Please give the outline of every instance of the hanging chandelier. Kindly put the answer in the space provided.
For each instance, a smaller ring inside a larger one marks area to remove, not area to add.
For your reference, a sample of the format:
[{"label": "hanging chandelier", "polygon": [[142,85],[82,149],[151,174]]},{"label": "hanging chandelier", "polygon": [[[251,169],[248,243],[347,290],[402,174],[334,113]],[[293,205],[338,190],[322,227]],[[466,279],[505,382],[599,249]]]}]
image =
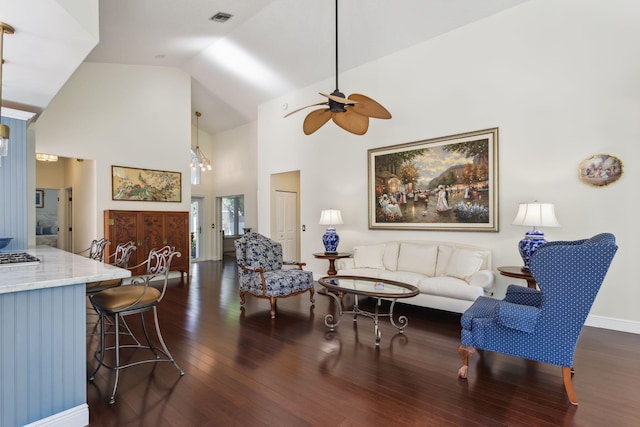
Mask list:
[{"label": "hanging chandelier", "polygon": [[195,112],[196,118],[196,125],[197,129],[196,134],[196,147],[192,156],[191,164],[191,168],[195,170],[197,166],[201,171],[212,170],[211,162],[204,154],[201,150],[199,146],[199,119],[201,116],[201,112]]}]

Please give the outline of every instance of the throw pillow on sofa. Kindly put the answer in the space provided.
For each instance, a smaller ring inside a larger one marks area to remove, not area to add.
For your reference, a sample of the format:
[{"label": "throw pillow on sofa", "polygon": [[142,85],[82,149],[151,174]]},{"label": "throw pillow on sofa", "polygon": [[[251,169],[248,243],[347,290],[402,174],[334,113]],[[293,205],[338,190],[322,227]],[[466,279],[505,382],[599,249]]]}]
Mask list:
[{"label": "throw pillow on sofa", "polygon": [[456,247],[445,245],[438,245],[438,255],[435,274],[438,277],[447,275],[447,267],[452,254]]},{"label": "throw pillow on sofa", "polygon": [[385,269],[383,262],[383,256],[385,248],[385,244],[379,244],[377,245],[357,246],[353,248],[353,256],[355,268],[366,268]]},{"label": "throw pillow on sofa", "polygon": [[398,259],[397,271],[403,271],[412,272],[425,275],[429,277],[433,277],[435,273],[436,262],[438,255],[438,246],[433,245],[401,243]]},{"label": "throw pillow on sofa", "polygon": [[483,262],[485,255],[484,251],[479,251],[466,249],[456,248],[453,252],[449,260],[446,271],[447,276],[455,277],[460,279],[467,280],[471,275],[479,270]]}]

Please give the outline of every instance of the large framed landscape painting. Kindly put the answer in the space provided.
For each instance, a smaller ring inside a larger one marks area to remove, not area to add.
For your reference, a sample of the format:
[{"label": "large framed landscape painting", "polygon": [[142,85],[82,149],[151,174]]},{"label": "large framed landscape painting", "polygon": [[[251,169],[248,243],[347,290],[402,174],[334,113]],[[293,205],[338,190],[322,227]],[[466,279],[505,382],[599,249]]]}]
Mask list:
[{"label": "large framed landscape painting", "polygon": [[135,201],[181,202],[181,172],[175,172],[117,166],[112,166],[112,200]]},{"label": "large framed landscape painting", "polygon": [[369,229],[443,230],[456,231],[498,231],[498,128],[483,130],[368,150],[369,188]]}]

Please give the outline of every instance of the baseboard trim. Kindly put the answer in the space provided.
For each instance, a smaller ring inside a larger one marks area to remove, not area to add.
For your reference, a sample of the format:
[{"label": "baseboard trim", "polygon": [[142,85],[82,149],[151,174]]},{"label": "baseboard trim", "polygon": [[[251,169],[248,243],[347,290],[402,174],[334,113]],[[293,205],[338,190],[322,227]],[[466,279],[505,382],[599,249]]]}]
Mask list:
[{"label": "baseboard trim", "polygon": [[584,325],[588,326],[625,332],[637,334],[640,334],[640,322],[620,319],[601,316],[589,315]]},{"label": "baseboard trim", "polygon": [[87,404],[83,404],[34,422],[24,426],[25,427],[44,427],[42,426],[51,427],[83,427],[89,425],[89,409]]}]

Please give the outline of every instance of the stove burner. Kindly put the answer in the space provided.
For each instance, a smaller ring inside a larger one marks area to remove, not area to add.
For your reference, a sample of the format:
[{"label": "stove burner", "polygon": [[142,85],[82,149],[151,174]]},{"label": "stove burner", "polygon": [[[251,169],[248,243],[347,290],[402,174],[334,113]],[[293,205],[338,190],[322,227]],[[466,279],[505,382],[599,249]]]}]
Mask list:
[{"label": "stove burner", "polygon": [[24,252],[11,252],[7,253],[0,253],[0,266],[12,266],[30,264],[36,264],[40,262],[40,259],[28,253]]}]

